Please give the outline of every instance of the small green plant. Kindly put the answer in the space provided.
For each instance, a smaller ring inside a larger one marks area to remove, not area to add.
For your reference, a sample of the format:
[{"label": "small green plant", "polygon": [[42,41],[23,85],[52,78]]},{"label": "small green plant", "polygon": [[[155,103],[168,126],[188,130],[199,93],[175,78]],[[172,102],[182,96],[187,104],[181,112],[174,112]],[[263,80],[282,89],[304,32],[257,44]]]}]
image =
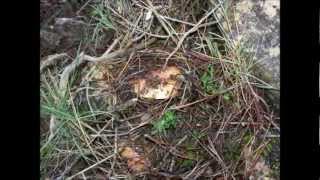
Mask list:
[{"label": "small green plant", "polygon": [[221,58],[221,54],[218,48],[218,43],[216,42],[212,42],[212,38],[207,38],[209,37],[205,38],[205,40],[207,44],[209,51],[210,55],[213,57],[217,56],[217,57]]},{"label": "small green plant", "polygon": [[230,101],[231,97],[230,93],[225,93],[223,96],[224,100],[229,101]]},{"label": "small green plant", "polygon": [[187,168],[191,168],[194,163],[194,160],[191,160],[196,158],[196,155],[194,151],[193,150],[193,146],[192,144],[188,144],[186,148],[187,150],[187,157],[191,159],[185,159],[181,162],[181,166]]},{"label": "small green plant", "polygon": [[270,153],[272,149],[272,144],[273,146],[272,142],[269,142],[266,146],[266,148],[264,152],[264,155],[267,156],[268,154],[269,153]]},{"label": "small green plant", "polygon": [[244,145],[249,143],[252,139],[253,138],[253,134],[252,134],[248,131],[246,132],[245,133],[242,139]]},{"label": "small green plant", "polygon": [[210,94],[214,91],[217,90],[217,86],[214,81],[213,78],[214,80],[214,73],[212,65],[209,65],[207,71],[202,75],[200,79],[203,87],[206,93]]},{"label": "small green plant", "polygon": [[93,7],[92,16],[97,22],[99,26],[109,29],[115,29],[112,23],[112,22],[109,17],[110,15],[109,11],[102,5],[104,4],[100,4],[98,5]]},{"label": "small green plant", "polygon": [[241,153],[244,147],[252,141],[253,134],[251,132],[247,131],[243,136],[241,140],[241,143],[229,143],[226,148],[226,152],[225,156],[226,160],[233,162],[235,162],[239,160],[241,156]]},{"label": "small green plant", "polygon": [[177,123],[177,118],[174,112],[175,111],[166,111],[162,117],[154,124],[153,125],[154,131],[157,133],[166,133],[167,130],[171,128],[175,128]]},{"label": "small green plant", "polygon": [[98,4],[100,5],[93,6],[93,10],[91,13],[91,15],[95,22],[95,27],[93,32],[91,41],[95,42],[95,46],[97,46],[98,43],[104,39],[102,38],[106,36],[105,30],[115,30],[115,28],[110,18],[110,13],[103,4]]},{"label": "small green plant", "polygon": [[[87,154],[92,154],[93,150],[89,153],[87,143],[85,139],[88,135],[86,129],[82,128],[90,121],[94,121],[99,112],[98,110],[91,111],[87,104],[83,103],[76,103],[76,98],[71,95],[70,88],[74,86],[81,72],[77,71],[72,73],[67,86],[69,90],[65,91],[59,87],[59,77],[57,72],[61,69],[57,66],[41,74],[40,89],[40,116],[41,124],[47,128],[43,130],[40,135],[40,156],[41,160],[40,169],[41,176],[44,176],[51,172],[51,167],[52,162],[57,162],[62,164],[57,164],[57,168],[64,165],[60,160],[65,155],[59,156],[60,149],[66,149],[76,157],[82,157],[86,158]],[[70,156],[67,152],[65,156]]]},{"label": "small green plant", "polygon": [[267,157],[271,152],[273,148],[273,145],[276,143],[275,140],[270,140],[272,141],[269,141],[265,147],[266,148],[262,151],[264,152],[262,153],[264,157]]}]

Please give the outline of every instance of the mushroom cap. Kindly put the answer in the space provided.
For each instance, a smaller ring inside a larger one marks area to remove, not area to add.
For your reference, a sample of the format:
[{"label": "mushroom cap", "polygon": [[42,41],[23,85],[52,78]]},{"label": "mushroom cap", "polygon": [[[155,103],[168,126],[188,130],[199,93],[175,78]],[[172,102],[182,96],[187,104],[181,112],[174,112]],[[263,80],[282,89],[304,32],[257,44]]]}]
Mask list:
[{"label": "mushroom cap", "polygon": [[129,169],[135,172],[140,172],[146,170],[150,165],[150,161],[146,159],[147,158],[143,156],[138,154],[133,148],[129,147],[124,147],[121,151],[120,153],[121,157],[127,160],[127,165]]},{"label": "mushroom cap", "polygon": [[121,157],[129,159],[135,158],[139,156],[138,153],[137,153],[130,147],[124,147],[121,152],[121,154],[120,152]]},{"label": "mushroom cap", "polygon": [[171,97],[174,97],[178,95],[178,90],[182,84],[177,80],[176,76],[181,75],[181,70],[174,66],[170,66],[168,67],[164,69],[158,69],[150,71],[144,75],[144,77],[137,79],[135,79],[132,83],[134,91],[139,97],[149,99],[167,99]]}]

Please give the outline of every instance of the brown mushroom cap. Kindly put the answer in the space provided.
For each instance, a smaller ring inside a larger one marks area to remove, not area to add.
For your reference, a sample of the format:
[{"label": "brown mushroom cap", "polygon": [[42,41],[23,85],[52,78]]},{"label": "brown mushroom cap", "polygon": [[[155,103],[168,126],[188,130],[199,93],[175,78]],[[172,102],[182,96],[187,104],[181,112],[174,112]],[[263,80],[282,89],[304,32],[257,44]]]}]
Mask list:
[{"label": "brown mushroom cap", "polygon": [[143,156],[138,154],[133,148],[129,147],[124,147],[121,151],[120,153],[121,157],[127,160],[127,165],[129,169],[135,172],[140,172],[146,170],[150,165],[150,161],[149,161]]}]

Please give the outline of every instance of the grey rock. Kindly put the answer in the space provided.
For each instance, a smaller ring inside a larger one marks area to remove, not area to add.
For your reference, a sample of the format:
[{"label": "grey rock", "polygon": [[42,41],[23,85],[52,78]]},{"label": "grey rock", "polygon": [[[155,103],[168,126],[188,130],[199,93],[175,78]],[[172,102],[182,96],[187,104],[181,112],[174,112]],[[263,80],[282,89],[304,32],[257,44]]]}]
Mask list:
[{"label": "grey rock", "polygon": [[253,0],[241,0],[239,1],[234,1],[233,5],[235,10],[234,19],[234,24],[238,26],[233,25],[229,33],[233,40],[239,41],[240,39],[248,44],[248,51],[250,51],[251,47],[254,47],[252,53],[255,53],[255,60],[258,61],[259,66],[267,73],[266,76],[269,77],[269,83],[279,90],[280,86],[280,36],[279,38],[280,30],[280,0],[263,0],[259,1]]},{"label": "grey rock", "polygon": [[279,110],[279,102],[280,95],[279,91],[280,85],[280,0],[227,0],[229,4],[227,14],[229,21],[230,29],[220,10],[217,14],[217,18],[221,21],[222,26],[225,31],[227,36],[233,41],[235,45],[241,43],[241,45],[246,51],[254,54],[254,60],[257,62],[258,68],[256,68],[259,74],[259,78],[267,82],[277,90],[270,90],[267,94],[268,99],[272,107],[277,111]]},{"label": "grey rock", "polygon": [[[258,66],[257,71],[259,74],[258,78],[262,79],[271,85],[276,89],[280,89],[280,0],[230,0],[231,4],[229,11],[231,15],[231,28],[226,28],[225,22],[222,23],[225,30],[230,39],[232,39],[235,44],[244,43],[245,50],[251,53],[255,54],[254,60],[257,62]],[[278,90],[269,90],[266,94],[266,99],[274,112],[279,116],[280,104],[280,94]],[[279,147],[277,142],[272,149],[272,155],[270,155],[270,163],[278,164]],[[276,135],[279,132],[275,132]]]}]

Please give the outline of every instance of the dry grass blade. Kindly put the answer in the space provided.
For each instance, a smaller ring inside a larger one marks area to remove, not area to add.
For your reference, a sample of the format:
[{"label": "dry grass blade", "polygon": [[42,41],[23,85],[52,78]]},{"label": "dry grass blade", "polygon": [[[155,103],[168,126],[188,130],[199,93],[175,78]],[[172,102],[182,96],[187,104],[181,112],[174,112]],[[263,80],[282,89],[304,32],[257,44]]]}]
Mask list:
[{"label": "dry grass blade", "polygon": [[40,66],[40,73],[46,68],[49,66],[53,65],[53,64],[59,60],[63,59],[64,58],[69,56],[65,53],[63,53],[59,54],[49,55],[44,61],[43,59],[43,63]]},{"label": "dry grass blade", "polygon": [[170,37],[172,38],[174,42],[178,42],[177,41],[173,36],[171,32],[165,23],[163,18],[162,17],[156,10],[154,6],[153,6],[151,1],[149,0],[147,0],[148,5],[149,3],[150,9],[153,13],[154,13],[158,20],[169,36]]},{"label": "dry grass blade", "polygon": [[180,48],[182,45],[186,37],[188,36],[192,33],[196,31],[197,31],[200,26],[208,17],[214,13],[219,6],[217,6],[214,8],[203,17],[199,20],[197,24],[185,33],[184,34],[180,40],[179,40],[177,45],[176,47],[170,54],[166,59],[164,66],[164,68],[166,67],[169,60]]},{"label": "dry grass blade", "polygon": [[[156,38],[151,38],[146,42],[142,41],[140,44],[134,45],[134,47],[126,49],[122,49],[115,51],[111,53],[105,52],[102,56],[98,57],[94,57],[87,55],[82,54],[82,58],[81,59],[88,61],[97,62],[108,61],[112,61],[116,59],[114,58],[122,57],[122,56],[130,54],[135,51],[140,50],[144,48],[145,48],[153,43],[158,39]],[[158,28],[157,31],[158,33],[160,30],[160,28]]]},{"label": "dry grass blade", "polygon": [[77,67],[81,65],[84,61],[83,57],[82,59],[83,54],[84,53],[80,54],[79,58],[76,58],[76,60],[74,60],[71,64],[66,67],[61,75],[60,81],[59,83],[59,87],[61,91],[61,94],[64,95],[67,89],[68,84],[71,73],[74,72]]},{"label": "dry grass blade", "polygon": [[108,156],[105,158],[86,168],[75,174],[65,179],[67,180],[71,180],[79,175],[80,175],[97,166],[112,158],[114,155],[115,157],[115,154],[111,154],[113,155]]}]

